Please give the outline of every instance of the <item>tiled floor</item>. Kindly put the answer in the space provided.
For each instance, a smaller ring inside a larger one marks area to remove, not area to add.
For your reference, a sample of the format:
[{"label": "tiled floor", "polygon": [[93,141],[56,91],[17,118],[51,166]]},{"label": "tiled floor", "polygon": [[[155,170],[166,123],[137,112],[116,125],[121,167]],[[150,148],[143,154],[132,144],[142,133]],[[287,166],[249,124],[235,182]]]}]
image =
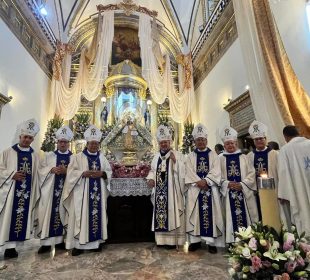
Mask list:
[{"label": "tiled floor", "polygon": [[106,245],[101,253],[85,253],[77,257],[73,257],[68,252],[56,250],[55,255],[49,253],[42,255],[36,254],[40,244],[36,241],[28,241],[23,247],[19,249],[19,259],[4,261],[2,255],[0,258],[0,279],[18,279],[28,280],[41,279],[43,280],[60,279],[64,280],[69,279],[79,280],[90,279],[106,279],[110,280],[117,279],[147,279],[151,280],[164,279],[201,279],[224,280],[229,278],[227,271],[227,259],[223,258],[224,250],[215,255],[208,254],[206,247],[193,253],[184,253],[183,251],[169,250],[157,247],[152,243],[144,243],[112,244]]}]

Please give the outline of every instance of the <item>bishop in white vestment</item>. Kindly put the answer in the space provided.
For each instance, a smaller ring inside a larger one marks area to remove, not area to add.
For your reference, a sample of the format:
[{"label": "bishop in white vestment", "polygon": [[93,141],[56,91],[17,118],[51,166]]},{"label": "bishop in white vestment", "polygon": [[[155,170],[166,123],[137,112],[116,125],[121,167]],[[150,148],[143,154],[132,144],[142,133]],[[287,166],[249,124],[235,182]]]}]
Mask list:
[{"label": "bishop in white vestment", "polygon": [[185,179],[186,189],[186,232],[188,233],[190,242],[189,251],[194,251],[201,247],[201,240],[204,240],[209,246],[209,253],[217,253],[216,246],[224,246],[224,224],[222,212],[222,206],[219,186],[221,178],[220,160],[216,152],[210,150],[207,146],[207,129],[203,124],[197,124],[192,132],[195,142],[196,149],[187,156],[185,165],[186,173]]},{"label": "bishop in white vestment", "polygon": [[72,154],[68,147],[73,137],[73,133],[68,126],[62,126],[55,134],[57,141],[57,148],[55,151],[46,153],[40,162],[40,166],[38,172],[38,181],[40,188],[40,197],[36,207],[38,219],[38,226],[36,230],[36,237],[40,239],[41,246],[38,252],[39,254],[50,251],[51,247],[52,246],[56,245],[56,248],[65,249],[64,244],[64,228],[60,218],[60,214],[59,209],[63,207],[61,200],[62,193],[66,177],[67,169]]},{"label": "bishop in white vestment", "polygon": [[99,129],[92,125],[86,131],[84,135],[87,145],[83,152],[73,156],[68,167],[66,180],[62,196],[63,205],[65,210],[61,215],[62,223],[67,227],[66,248],[72,249],[72,255],[75,256],[81,254],[83,250],[87,250],[92,249],[97,251],[101,250],[103,244],[107,238],[107,223],[106,206],[109,184],[112,173],[110,165],[104,155],[99,151],[99,147],[102,134]]},{"label": "bishop in white vestment", "polygon": [[[268,176],[268,178],[274,178],[276,188],[278,184],[278,152],[267,147],[267,133],[268,129],[266,125],[262,123],[257,121],[253,121],[249,128],[249,133],[254,142],[255,149],[247,155],[250,165],[254,166],[255,170],[256,178],[255,182],[257,183],[257,178],[264,174]],[[259,217],[260,221],[262,219],[260,205],[259,201],[258,196],[256,196],[257,200]]]},{"label": "bishop in white vestment", "polygon": [[19,143],[14,145],[0,153],[0,251],[4,251],[4,258],[17,258],[18,254],[15,248],[23,243],[31,237],[35,218],[33,209],[38,197],[37,183],[36,182],[37,177],[36,175],[39,162],[39,156],[30,146],[39,130],[39,126],[35,119],[31,119],[22,123],[17,130],[17,136],[19,136]]},{"label": "bishop in white vestment", "polygon": [[237,145],[237,133],[232,127],[225,127],[221,134],[221,138],[224,143],[225,152],[220,156],[221,170],[221,192],[224,198],[223,200],[226,217],[226,243],[231,243],[235,242],[235,233],[239,227],[247,227],[259,220],[258,213],[257,204],[255,196],[255,192],[257,191],[255,181],[255,171],[254,166],[250,164],[246,156],[241,153]]},{"label": "bishop in white vestment", "polygon": [[185,175],[183,155],[177,151],[173,151],[170,146],[171,136],[169,129],[163,125],[159,125],[157,133],[157,138],[160,147],[160,151],[154,157],[151,164],[151,169],[147,177],[148,185],[153,188],[152,195],[152,202],[154,206],[153,215],[152,230],[155,231],[155,239],[157,245],[164,245],[168,248],[172,248],[176,246],[183,246],[185,242],[184,211],[184,175]]},{"label": "bishop in white vestment", "polygon": [[290,214],[291,222],[296,225],[299,234],[305,232],[307,236],[310,236],[310,220],[309,216],[310,210],[310,140],[300,136],[295,126],[288,126],[283,129],[283,133],[287,143],[280,149],[279,156],[279,179],[278,196],[282,201],[283,204],[287,204],[290,210]]}]

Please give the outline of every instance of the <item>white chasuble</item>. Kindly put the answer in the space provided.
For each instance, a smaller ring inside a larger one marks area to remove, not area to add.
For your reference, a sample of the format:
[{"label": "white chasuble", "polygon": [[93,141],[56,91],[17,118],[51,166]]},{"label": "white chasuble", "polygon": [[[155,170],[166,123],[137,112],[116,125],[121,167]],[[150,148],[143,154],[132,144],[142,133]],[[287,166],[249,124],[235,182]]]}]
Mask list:
[{"label": "white chasuble", "polygon": [[36,229],[36,237],[41,239],[41,245],[48,246],[62,243],[64,239],[64,229],[60,217],[60,210],[63,206],[61,198],[66,176],[66,174],[54,175],[56,174],[51,173],[52,168],[61,165],[67,168],[72,154],[69,150],[65,153],[61,153],[57,151],[46,153],[40,162],[38,173],[38,183],[40,187],[40,197],[35,209],[38,217],[38,225]]},{"label": "white chasuble", "polygon": [[[230,154],[226,153],[220,156],[221,170],[221,192],[223,196],[223,202],[226,224],[226,243],[230,243],[235,242],[235,237],[234,233],[238,230],[238,227],[243,226],[247,227],[259,220],[258,213],[257,204],[255,196],[255,192],[257,191],[255,181],[255,171],[254,166],[250,164],[246,156],[238,151]],[[230,181],[240,182],[242,187],[242,191],[234,191],[229,189],[228,185]]]},{"label": "white chasuble", "polygon": [[155,186],[152,191],[151,198],[154,208],[153,212],[152,229],[155,233],[156,245],[183,245],[185,242],[185,220],[184,197],[184,177],[185,173],[184,164],[184,156],[180,153],[176,151],[172,151],[177,159],[175,164],[170,158],[170,151],[165,155],[158,153],[154,156],[151,165],[151,169],[146,179],[153,179],[155,182]]},{"label": "white chasuble", "polygon": [[290,215],[291,222],[296,225],[299,234],[305,232],[310,237],[310,220],[309,216],[310,210],[310,140],[303,137],[296,137],[281,148],[278,159],[279,167],[279,173],[278,196],[281,199],[289,200]]},{"label": "white chasuble", "polygon": [[[104,242],[107,238],[107,223],[106,206],[110,181],[112,175],[112,171],[109,163],[102,153],[99,154],[91,169],[95,170],[95,166],[99,161],[101,171],[105,171],[107,175],[107,179],[100,178],[100,184],[94,185],[90,187],[91,178],[82,177],[83,172],[90,170],[89,165],[89,157],[82,152],[72,156],[67,171],[67,175],[62,195],[62,199],[64,207],[60,209],[61,213],[61,219],[63,224],[67,230],[66,245],[67,249],[77,248],[78,249],[95,249],[99,247],[100,243]],[[96,229],[96,236],[100,236],[100,240],[92,237],[93,229]],[[92,220],[91,216],[97,219],[98,220]],[[101,217],[99,221],[97,217]],[[93,228],[89,228],[91,224]]]},{"label": "white chasuble", "polygon": [[[19,145],[15,145],[11,148],[9,148],[0,153],[0,251],[4,251],[5,249],[14,248],[23,244],[23,241],[31,238],[34,224],[34,222],[37,218],[33,210],[38,198],[39,192],[37,186],[37,175],[36,177],[39,161],[39,155],[33,151],[29,157],[31,158],[22,157],[23,163],[19,159],[18,152],[13,148]],[[31,185],[27,185],[26,180],[22,182],[13,180],[12,178],[17,171],[22,171],[31,177]],[[16,233],[16,237],[12,238],[12,233]],[[30,168],[29,160],[30,159],[32,163]],[[17,229],[18,225],[22,228]]]},{"label": "white chasuble", "polygon": [[[197,242],[201,239],[206,241],[207,244],[219,246],[224,246],[224,226],[221,197],[219,185],[220,185],[221,175],[220,161],[218,156],[214,151],[208,150],[209,152],[205,156],[204,153],[197,150],[197,152],[193,151],[187,157],[185,163],[186,174],[185,177],[186,191],[185,195],[186,203],[186,231],[190,237],[191,243]],[[196,182],[200,181],[202,179],[207,181],[210,198],[210,202],[201,203],[199,197],[203,191],[197,187]],[[201,226],[205,228],[205,232],[201,230]],[[201,159],[197,161],[197,157],[201,157]],[[211,232],[207,232],[209,228],[211,228]],[[210,217],[207,216],[210,212]]]}]

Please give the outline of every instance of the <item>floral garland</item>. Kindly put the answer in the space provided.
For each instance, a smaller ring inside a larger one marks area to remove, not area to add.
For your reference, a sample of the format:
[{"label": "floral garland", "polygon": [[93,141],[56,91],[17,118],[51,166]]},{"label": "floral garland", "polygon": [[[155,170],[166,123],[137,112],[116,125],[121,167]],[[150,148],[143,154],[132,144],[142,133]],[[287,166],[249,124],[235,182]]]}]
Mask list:
[{"label": "floral garland", "polygon": [[298,234],[295,226],[292,226],[290,231],[283,229],[279,235],[273,228],[258,223],[246,228],[240,228],[236,235],[237,236],[236,243],[229,248],[230,253],[229,258],[230,267],[229,272],[233,279],[239,279],[290,280],[305,280],[310,278],[310,245],[306,238],[304,233],[300,235]]},{"label": "floral garland", "polygon": [[148,174],[150,170],[150,165],[147,163],[141,162],[138,164],[134,166],[126,166],[121,163],[117,162],[110,162],[110,163],[112,170],[112,178],[145,178]]},{"label": "floral garland", "polygon": [[54,151],[56,144],[56,138],[55,134],[59,128],[63,125],[63,119],[59,118],[61,117],[56,116],[56,117],[48,121],[47,130],[45,134],[44,140],[42,143],[41,150],[45,152]]}]

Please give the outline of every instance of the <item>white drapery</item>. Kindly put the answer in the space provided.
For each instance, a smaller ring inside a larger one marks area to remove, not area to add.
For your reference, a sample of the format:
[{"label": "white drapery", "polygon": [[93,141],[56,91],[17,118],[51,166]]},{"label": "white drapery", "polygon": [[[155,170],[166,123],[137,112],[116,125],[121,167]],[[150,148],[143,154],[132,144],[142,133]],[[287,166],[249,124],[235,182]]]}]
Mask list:
[{"label": "white drapery", "polygon": [[242,52],[246,67],[250,85],[250,94],[256,119],[266,124],[269,129],[268,138],[283,144],[282,128],[286,125],[285,124],[277,105],[272,88],[263,57],[257,33],[253,9],[251,1],[247,1],[233,0],[236,22],[237,24],[238,36],[240,40]]},{"label": "white drapery", "polygon": [[[61,77],[57,79],[53,76],[51,87],[51,102],[52,106],[51,109],[53,113],[59,115],[66,120],[72,119],[78,110],[80,105],[81,95],[84,95],[87,100],[92,101],[100,94],[103,83],[108,76],[108,66],[112,49],[112,43],[114,35],[114,11],[108,11],[98,17],[98,28],[91,45],[89,49],[83,49],[80,56],[79,69],[76,79],[72,87],[68,88],[68,77]],[[68,61],[67,53],[64,60]],[[67,76],[70,72],[65,70]]]},{"label": "white drapery", "polygon": [[[162,67],[161,62],[164,59],[160,58],[161,51],[157,49],[160,47],[154,40],[156,40],[156,36],[154,36],[154,26],[151,25],[151,17],[145,14],[140,14],[139,25],[139,35],[141,52],[142,68],[142,75],[148,84],[153,100],[158,104],[162,104],[168,96],[169,99],[170,111],[172,119],[176,122],[181,123],[185,121],[191,112],[195,98],[194,92],[193,77],[191,76],[190,85],[185,85],[185,74],[181,65],[179,68],[179,76],[180,94],[175,88],[171,72],[170,58],[168,54],[166,54],[165,62],[165,66],[163,70],[163,75],[160,74],[159,67]],[[190,65],[191,75],[193,73],[191,63]],[[153,48],[155,44],[156,48]]]}]

